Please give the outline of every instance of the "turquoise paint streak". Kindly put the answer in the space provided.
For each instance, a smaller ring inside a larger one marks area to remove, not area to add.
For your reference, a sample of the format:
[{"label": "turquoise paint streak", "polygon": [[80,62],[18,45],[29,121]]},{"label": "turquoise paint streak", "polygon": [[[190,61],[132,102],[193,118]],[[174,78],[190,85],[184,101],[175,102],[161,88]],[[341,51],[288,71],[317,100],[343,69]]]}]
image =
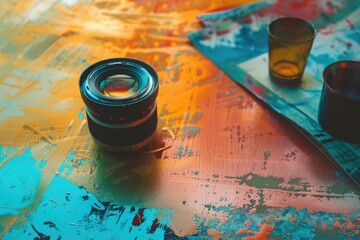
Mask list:
[{"label": "turquoise paint streak", "polygon": [[5,147],[1,145],[0,146],[0,164],[6,159],[14,154],[18,149],[17,147]]},{"label": "turquoise paint streak", "polygon": [[[41,169],[45,166],[46,162],[42,161],[38,161],[33,157],[30,149],[26,149],[21,155],[13,157],[6,162],[0,169],[0,216],[8,214],[17,215],[21,209],[31,205],[34,200],[41,178]],[[4,147],[0,147],[2,159],[10,153],[14,152],[16,148],[8,148],[4,150]]]},{"label": "turquoise paint streak", "polygon": [[83,113],[81,112],[80,111],[77,115],[77,117],[81,119],[85,119],[85,117]]},{"label": "turquoise paint streak", "polygon": [[72,167],[71,165],[71,161],[75,158],[75,154],[74,151],[70,151],[69,155],[65,158],[63,162],[58,171],[59,174],[66,177],[69,177],[71,173],[74,169],[73,165]]},{"label": "turquoise paint streak", "polygon": [[[26,225],[19,227],[14,226],[5,234],[4,239],[32,239],[39,237],[39,233],[52,239],[86,239],[164,239],[165,231],[171,219],[169,216],[164,216],[171,213],[153,208],[144,209],[143,216],[143,222],[136,226],[132,224],[134,217],[138,214],[139,206],[130,206],[118,203],[101,202],[92,194],[88,192],[82,187],[77,186],[69,181],[59,176],[55,177],[44,195],[43,199],[33,213],[28,216]],[[159,225],[154,232],[151,232],[151,227],[156,219],[156,214],[163,215],[163,219],[158,219]]]},{"label": "turquoise paint streak", "polygon": [[84,168],[88,165],[89,161],[88,159],[82,159],[76,156],[74,151],[70,151],[69,155],[66,157],[59,168],[58,173],[59,175],[64,177],[66,178],[73,174],[73,171],[78,168]]}]

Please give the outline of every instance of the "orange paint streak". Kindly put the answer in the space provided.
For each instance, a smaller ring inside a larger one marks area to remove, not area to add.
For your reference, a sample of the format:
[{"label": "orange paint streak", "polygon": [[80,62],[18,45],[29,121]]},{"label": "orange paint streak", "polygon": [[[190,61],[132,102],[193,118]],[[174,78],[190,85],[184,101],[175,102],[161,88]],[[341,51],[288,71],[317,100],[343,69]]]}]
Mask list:
[{"label": "orange paint streak", "polygon": [[[2,219],[0,219],[0,222],[3,227],[4,227],[2,232],[0,232],[0,238],[2,238],[9,229],[16,223],[19,218],[18,216],[11,216],[9,217],[9,216]],[[3,221],[4,220],[6,221]]]},{"label": "orange paint streak", "polygon": [[225,232],[219,232],[215,229],[210,229],[207,231],[207,235],[209,236],[213,236],[214,238],[214,240],[219,240],[224,233]]},{"label": "orange paint streak", "polygon": [[267,239],[267,238],[271,233],[271,231],[276,227],[267,224],[263,224],[262,226],[260,223],[260,231],[258,232],[254,232],[255,236],[247,237],[244,238],[244,240],[260,240]]},{"label": "orange paint streak", "polygon": [[241,228],[243,229],[239,229],[235,234],[235,235],[239,235],[243,233],[249,234],[253,234],[254,233],[246,228]]},{"label": "orange paint streak", "polygon": [[322,228],[323,230],[327,230],[328,228],[326,224],[322,224]]},{"label": "orange paint streak", "polygon": [[351,229],[355,229],[357,227],[354,223],[350,222],[348,222],[345,227],[345,228],[350,230]]}]

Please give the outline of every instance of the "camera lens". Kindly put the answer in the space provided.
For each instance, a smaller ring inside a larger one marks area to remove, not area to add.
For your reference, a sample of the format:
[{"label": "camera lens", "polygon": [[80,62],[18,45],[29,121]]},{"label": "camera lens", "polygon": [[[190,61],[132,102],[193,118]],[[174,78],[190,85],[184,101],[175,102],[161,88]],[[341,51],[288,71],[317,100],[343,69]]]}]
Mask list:
[{"label": "camera lens", "polygon": [[157,124],[157,111],[156,98],[158,94],[158,77],[154,69],[146,63],[135,59],[119,58],[100,61],[90,66],[80,75],[79,85],[81,96],[85,104],[89,130],[95,142],[107,150],[122,152],[137,150],[147,145],[150,141],[155,132]]}]

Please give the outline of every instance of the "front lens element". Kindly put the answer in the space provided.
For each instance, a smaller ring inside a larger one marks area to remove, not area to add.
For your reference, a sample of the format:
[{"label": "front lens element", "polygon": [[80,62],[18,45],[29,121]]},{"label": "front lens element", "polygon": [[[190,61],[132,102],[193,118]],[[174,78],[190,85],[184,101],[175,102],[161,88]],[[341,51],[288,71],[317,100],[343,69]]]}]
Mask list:
[{"label": "front lens element", "polygon": [[99,88],[101,93],[107,96],[119,98],[128,97],[132,95],[138,90],[139,86],[138,81],[132,77],[128,75],[122,74],[118,74],[109,77],[101,81],[100,84]]}]

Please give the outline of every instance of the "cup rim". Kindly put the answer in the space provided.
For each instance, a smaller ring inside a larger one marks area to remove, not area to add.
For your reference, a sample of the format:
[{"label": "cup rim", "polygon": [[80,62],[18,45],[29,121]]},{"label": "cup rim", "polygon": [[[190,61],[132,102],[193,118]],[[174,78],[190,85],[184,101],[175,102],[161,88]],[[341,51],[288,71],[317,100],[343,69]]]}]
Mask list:
[{"label": "cup rim", "polygon": [[327,88],[334,94],[342,98],[344,98],[350,101],[357,102],[359,102],[360,104],[360,99],[358,98],[352,98],[345,95],[341,94],[332,87],[328,82],[325,77],[325,75],[329,70],[331,68],[342,63],[348,63],[356,65],[359,65],[360,68],[360,61],[352,60],[340,60],[342,61],[337,61],[330,64],[323,70],[323,75],[322,73],[323,79],[323,81]]},{"label": "cup rim", "polygon": [[[282,17],[274,20],[268,25],[267,30],[269,35],[274,39],[281,42],[289,44],[296,44],[310,42],[314,39],[317,33],[317,31],[314,25],[310,22],[304,19],[295,17]],[[313,32],[312,37],[311,35],[308,39],[301,41],[287,41],[280,38],[275,35],[271,32],[270,27],[274,24],[281,21],[286,21],[284,20],[288,20],[297,21],[303,23],[305,23],[309,29],[311,29]]]}]

